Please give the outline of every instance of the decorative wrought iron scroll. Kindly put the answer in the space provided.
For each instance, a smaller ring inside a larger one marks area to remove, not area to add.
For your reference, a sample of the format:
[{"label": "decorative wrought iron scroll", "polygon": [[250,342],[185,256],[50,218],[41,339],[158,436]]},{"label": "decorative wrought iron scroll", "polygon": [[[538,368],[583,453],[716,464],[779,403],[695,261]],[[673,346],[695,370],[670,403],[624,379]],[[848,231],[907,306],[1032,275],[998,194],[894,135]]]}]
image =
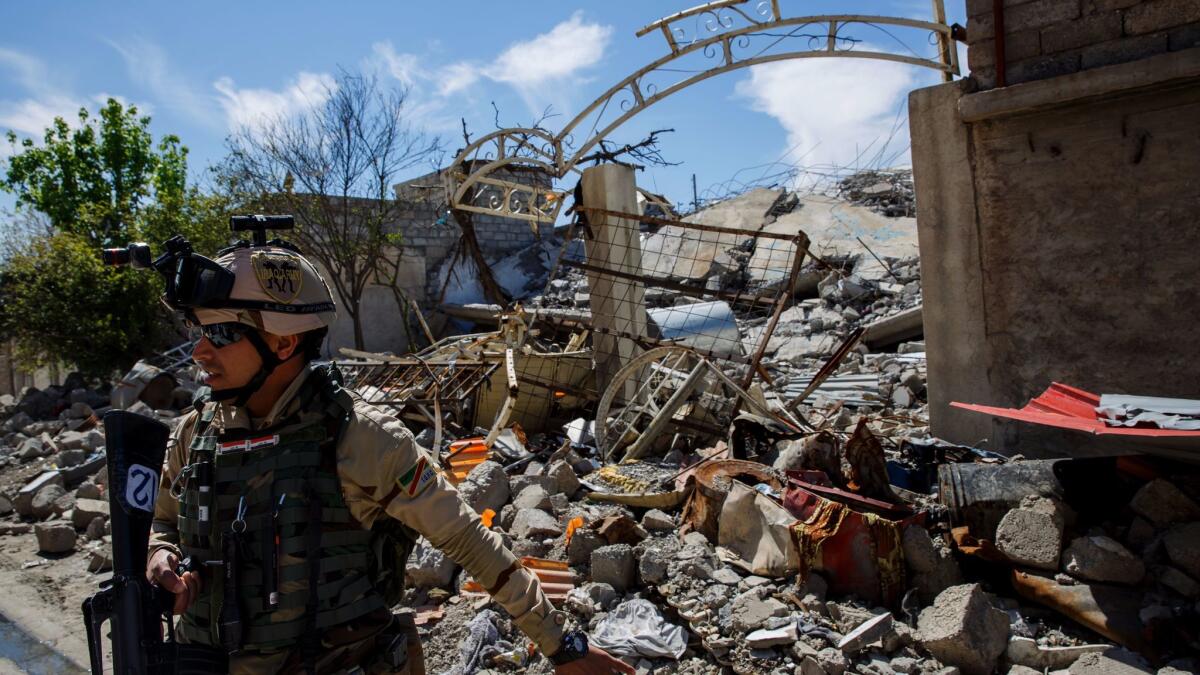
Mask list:
[{"label": "decorative wrought iron scroll", "polygon": [[[482,137],[460,151],[447,173],[451,209],[530,221],[532,226],[557,220],[566,192],[515,181],[506,172],[518,167],[540,170],[555,179],[564,179],[597,144],[633,116],[674,93],[715,76],[759,64],[806,58],[861,58],[897,62],[941,71],[947,79],[959,74],[958,56],[951,39],[951,27],[946,24],[943,0],[932,0],[932,22],[900,17],[852,14],[787,17],[781,12],[779,0],[717,0],[657,20],[636,32],[638,37],[660,33],[668,52],[610,87],[555,134],[539,128],[514,128],[499,130]],[[937,52],[931,56],[918,53],[892,31],[901,31],[923,37]],[[869,42],[859,35],[878,36]]]}]

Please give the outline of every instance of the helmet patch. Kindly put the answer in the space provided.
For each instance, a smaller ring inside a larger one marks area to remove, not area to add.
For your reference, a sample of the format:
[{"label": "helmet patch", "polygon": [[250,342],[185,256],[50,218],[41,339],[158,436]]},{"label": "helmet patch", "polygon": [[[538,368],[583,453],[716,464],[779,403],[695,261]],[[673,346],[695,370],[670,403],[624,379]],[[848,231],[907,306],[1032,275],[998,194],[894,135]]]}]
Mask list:
[{"label": "helmet patch", "polygon": [[251,259],[254,275],[263,291],[278,303],[290,304],[300,295],[304,275],[298,264],[288,256],[263,252],[253,252]]}]

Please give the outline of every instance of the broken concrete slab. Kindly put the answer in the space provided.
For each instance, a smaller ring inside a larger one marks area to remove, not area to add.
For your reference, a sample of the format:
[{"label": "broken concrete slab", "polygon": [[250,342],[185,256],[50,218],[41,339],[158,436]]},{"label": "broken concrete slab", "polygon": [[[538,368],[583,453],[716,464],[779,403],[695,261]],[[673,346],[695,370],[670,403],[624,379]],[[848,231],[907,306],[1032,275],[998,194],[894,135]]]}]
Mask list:
[{"label": "broken concrete slab", "polygon": [[607,583],[619,592],[624,592],[633,585],[635,578],[635,561],[632,547],[627,544],[615,544],[598,548],[593,551],[590,559],[591,565],[591,580],[598,583]]},{"label": "broken concrete slab", "polygon": [[731,617],[734,630],[741,632],[747,632],[760,628],[770,617],[780,617],[789,615],[788,608],[778,600],[768,597],[764,598],[758,591],[754,590],[744,593],[733,600],[731,608]]},{"label": "broken concrete slab", "polygon": [[643,517],[641,523],[642,527],[649,531],[670,531],[674,530],[676,526],[672,517],[668,514],[658,509],[649,509]]},{"label": "broken concrete slab", "polygon": [[865,621],[844,636],[837,646],[845,653],[852,654],[881,639],[885,634],[891,630],[893,623],[893,616],[889,613],[883,613]]},{"label": "broken concrete slab", "polygon": [[1070,675],[1141,675],[1155,672],[1140,656],[1125,649],[1111,647],[1103,652],[1095,652],[1082,655],[1069,668]]},{"label": "broken concrete slab", "polygon": [[1006,513],[997,527],[995,542],[996,547],[1016,564],[1047,570],[1058,570],[1065,520],[1063,512],[1055,501],[1039,497],[1027,497],[1021,501],[1021,506]]},{"label": "broken concrete slab", "polygon": [[83,498],[84,499],[77,499],[73,508],[72,523],[77,529],[85,529],[96,517],[108,519],[109,515],[109,504],[107,501]]},{"label": "broken concrete slab", "polygon": [[490,460],[482,462],[473,468],[464,480],[458,486],[458,490],[468,504],[479,514],[488,509],[498,512],[508,501],[510,497],[510,484],[509,479],[503,468],[499,463]]},{"label": "broken concrete slab", "polygon": [[39,552],[52,554],[67,552],[73,550],[77,536],[74,528],[71,524],[64,521],[53,521],[45,523],[38,523],[34,528],[37,539]]},{"label": "broken concrete slab", "polygon": [[1086,580],[1127,584],[1136,584],[1144,577],[1145,569],[1143,562],[1114,539],[1104,536],[1087,536],[1075,538],[1063,553],[1064,570],[1073,576]]},{"label": "broken concrete slab", "polygon": [[1036,669],[1040,673],[1047,669],[1056,670],[1067,668],[1084,654],[1096,652],[1104,652],[1112,647],[1107,644],[1077,645],[1056,647],[1039,645],[1036,639],[1014,636],[1009,641],[1005,654],[1010,663]]},{"label": "broken concrete slab", "polygon": [[548,512],[551,508],[550,496],[542,486],[538,485],[530,485],[520,492],[513,501],[512,504],[518,511],[522,509],[540,509]]},{"label": "broken concrete slab", "polygon": [[919,639],[923,647],[945,664],[957,667],[968,675],[988,675],[994,669],[997,659],[1007,648],[1009,633],[1009,618],[1004,612],[993,607],[990,600],[979,584],[964,584],[947,589],[937,596],[933,605],[923,610],[918,619]]},{"label": "broken concrete slab", "polygon": [[511,531],[514,536],[523,539],[534,539],[558,537],[563,531],[557,520],[547,512],[537,508],[527,508],[518,510],[514,519]]},{"label": "broken concrete slab", "polygon": [[792,644],[799,638],[796,624],[792,622],[781,627],[772,629],[760,629],[747,634],[745,638],[746,645],[753,649],[763,649]]},{"label": "broken concrete slab", "polygon": [[546,475],[554,480],[556,484],[556,492],[571,497],[579,490],[581,484],[575,471],[570,464],[563,460],[559,460],[550,464],[546,470]]},{"label": "broken concrete slab", "polygon": [[65,488],[57,484],[50,484],[45,486],[34,495],[30,503],[30,515],[37,520],[43,520],[57,514],[56,507],[56,501],[67,494]]},{"label": "broken concrete slab", "polygon": [[1193,579],[1200,580],[1200,521],[1172,527],[1163,537],[1163,542],[1168,555],[1172,562]]},{"label": "broken concrete slab", "polygon": [[[916,590],[923,605],[928,605],[945,589],[962,583],[962,574],[951,549],[941,538],[934,539],[923,526],[910,526],[903,531],[902,544],[910,582]],[[816,575],[810,575],[810,582],[813,577],[820,578]]]},{"label": "broken concrete slab", "polygon": [[1140,488],[1130,502],[1130,508],[1136,513],[1161,528],[1176,523],[1200,521],[1200,506],[1172,483],[1164,479],[1155,479]]},{"label": "broken concrete slab", "polygon": [[449,588],[458,567],[456,563],[422,537],[417,543],[406,565],[405,573],[409,583],[418,588]]}]

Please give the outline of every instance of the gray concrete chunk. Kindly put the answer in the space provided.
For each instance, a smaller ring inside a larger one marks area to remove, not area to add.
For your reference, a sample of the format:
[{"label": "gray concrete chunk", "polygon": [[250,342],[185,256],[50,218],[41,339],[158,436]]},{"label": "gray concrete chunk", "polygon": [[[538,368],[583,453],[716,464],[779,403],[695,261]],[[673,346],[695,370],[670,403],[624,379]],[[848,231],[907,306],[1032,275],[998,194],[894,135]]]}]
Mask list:
[{"label": "gray concrete chunk", "polygon": [[46,522],[37,524],[34,529],[38,544],[38,551],[44,553],[63,553],[73,550],[76,540],[76,533],[71,524],[61,521]]},{"label": "gray concrete chunk", "polygon": [[1141,581],[1145,573],[1144,563],[1114,539],[1104,536],[1086,536],[1074,539],[1063,554],[1064,571],[1078,578],[1093,581],[1135,584]]},{"label": "gray concrete chunk", "polygon": [[1047,570],[1058,570],[1065,521],[1061,509],[1050,499],[1036,498],[1023,500],[1020,507],[1009,511],[1002,519],[997,528],[995,546],[1016,564]]},{"label": "gray concrete chunk", "polygon": [[616,544],[598,548],[591,553],[591,580],[598,583],[605,583],[611,585],[617,592],[623,592],[631,587],[635,579],[635,562],[632,547],[627,544]]},{"label": "gray concrete chunk", "polygon": [[1173,563],[1194,579],[1200,580],[1200,523],[1194,522],[1174,527],[1166,533],[1163,540],[1168,555]]},{"label": "gray concrete chunk", "polygon": [[1139,489],[1130,502],[1130,507],[1134,512],[1150,521],[1159,527],[1181,522],[1200,521],[1200,506],[1173,484],[1163,479],[1154,479]]},{"label": "gray concrete chunk", "polygon": [[1009,632],[1009,620],[1006,613],[993,607],[986,594],[978,584],[965,584],[947,589],[936,598],[934,604],[921,612],[918,620],[919,640],[923,646],[943,663],[958,668],[968,675],[987,675],[993,671],[997,660],[1007,647]]},{"label": "gray concrete chunk", "polygon": [[517,538],[533,538],[538,539],[558,536],[562,534],[562,529],[557,520],[547,512],[539,509],[529,508],[518,510],[513,522],[511,533]]}]

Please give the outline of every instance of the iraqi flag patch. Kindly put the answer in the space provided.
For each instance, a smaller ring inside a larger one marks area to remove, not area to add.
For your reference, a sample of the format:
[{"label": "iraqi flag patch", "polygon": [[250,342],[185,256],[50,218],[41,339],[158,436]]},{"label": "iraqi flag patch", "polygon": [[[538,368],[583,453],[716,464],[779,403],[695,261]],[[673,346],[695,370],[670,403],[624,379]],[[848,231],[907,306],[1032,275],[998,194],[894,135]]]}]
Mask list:
[{"label": "iraqi flag patch", "polygon": [[414,465],[397,480],[400,487],[410,497],[416,496],[430,483],[436,478],[436,472],[425,457],[420,457]]},{"label": "iraqi flag patch", "polygon": [[225,442],[218,445],[218,453],[228,453],[245,452],[275,445],[279,442],[279,435],[270,435],[259,437]]}]

